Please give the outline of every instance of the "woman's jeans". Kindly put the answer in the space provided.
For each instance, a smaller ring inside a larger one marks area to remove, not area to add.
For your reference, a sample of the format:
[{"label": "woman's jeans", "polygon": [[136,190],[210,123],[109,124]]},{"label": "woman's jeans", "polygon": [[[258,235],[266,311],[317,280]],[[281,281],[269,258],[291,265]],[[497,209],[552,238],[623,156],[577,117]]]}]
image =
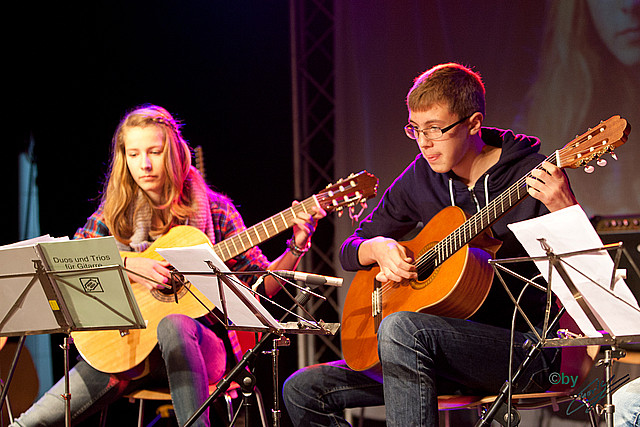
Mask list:
[{"label": "woman's jeans", "polygon": [[[295,372],[284,384],[283,397],[288,412],[295,426],[349,426],[343,415],[343,409],[385,404],[387,426],[438,426],[437,394],[468,393],[497,393],[508,378],[510,330],[459,319],[453,319],[412,312],[399,312],[386,316],[378,331],[378,348],[384,379],[384,385],[374,372],[358,372],[350,370],[343,361],[307,367]],[[514,391],[534,392],[548,389],[551,385],[547,377],[560,367],[560,350],[547,349],[529,365],[518,384],[514,384]],[[514,343],[514,372],[526,355],[522,345],[530,335],[516,332]]]},{"label": "woman's jeans", "polygon": [[[147,376],[136,380],[128,380],[98,371],[82,360],[69,372],[72,422],[76,423],[101,410],[125,394],[147,386],[165,385],[168,378],[174,408],[179,424],[183,425],[209,397],[208,385],[222,377],[226,366],[226,353],[223,341],[213,332],[196,320],[184,315],[169,315],[159,322],[157,333],[160,353],[164,363],[158,363]],[[18,418],[12,426],[30,427],[35,426],[64,426],[66,405],[62,397],[64,393],[64,378],[57,383],[28,410]],[[208,410],[192,425],[199,426],[209,426]]]}]

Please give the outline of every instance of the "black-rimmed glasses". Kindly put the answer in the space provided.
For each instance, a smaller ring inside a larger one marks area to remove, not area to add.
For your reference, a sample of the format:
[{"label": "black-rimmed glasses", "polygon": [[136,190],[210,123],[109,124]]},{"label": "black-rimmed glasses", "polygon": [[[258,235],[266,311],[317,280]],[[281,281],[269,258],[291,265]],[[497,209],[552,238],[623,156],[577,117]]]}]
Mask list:
[{"label": "black-rimmed glasses", "polygon": [[431,140],[435,140],[442,137],[444,133],[445,133],[466,120],[472,116],[470,115],[461,119],[450,125],[443,128],[436,126],[432,126],[426,129],[421,129],[410,124],[406,125],[404,128],[406,135],[413,140],[418,140],[420,133],[423,133],[427,139]]}]

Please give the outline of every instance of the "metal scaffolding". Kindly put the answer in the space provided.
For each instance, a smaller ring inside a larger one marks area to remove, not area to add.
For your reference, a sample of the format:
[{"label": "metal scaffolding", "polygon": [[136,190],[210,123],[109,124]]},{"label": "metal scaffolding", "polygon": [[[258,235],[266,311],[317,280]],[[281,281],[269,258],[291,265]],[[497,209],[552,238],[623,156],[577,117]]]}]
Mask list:
[{"label": "metal scaffolding", "polygon": [[[321,190],[334,179],[335,113],[334,82],[334,43],[335,21],[333,0],[290,0],[290,23],[293,141],[294,195],[299,201]],[[328,215],[319,226],[313,238],[312,250],[303,258],[301,270],[326,275],[335,275],[336,271],[333,262],[337,244],[334,240],[336,215]],[[298,341],[298,363],[300,367],[319,362],[341,358],[339,336],[331,337],[311,335],[301,335]],[[328,322],[340,322],[336,288],[327,287],[321,290],[327,301],[311,300],[306,309],[316,317]]]}]

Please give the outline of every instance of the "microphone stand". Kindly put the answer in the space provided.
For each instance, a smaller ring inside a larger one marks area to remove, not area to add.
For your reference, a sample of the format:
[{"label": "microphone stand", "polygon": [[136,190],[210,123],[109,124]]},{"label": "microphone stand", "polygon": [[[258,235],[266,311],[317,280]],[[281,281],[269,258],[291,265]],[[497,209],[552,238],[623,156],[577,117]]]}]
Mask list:
[{"label": "microphone stand", "polygon": [[[214,401],[224,392],[225,392],[234,381],[239,384],[242,390],[243,400],[243,407],[245,410],[245,426],[250,427],[256,424],[251,423],[249,400],[253,399],[256,378],[247,368],[268,340],[277,335],[272,332],[265,332],[260,340],[252,349],[247,351],[242,358],[227,375],[222,378],[214,391],[193,415],[187,421],[183,427],[190,427]],[[274,339],[272,354],[274,373],[274,406],[273,411],[274,415],[273,426],[280,426],[280,408],[277,390],[278,386],[277,382],[278,354],[277,347],[280,345],[277,343],[278,339]],[[309,300],[309,296],[305,291],[296,297],[296,302],[290,309],[294,310],[298,304],[303,305]],[[281,323],[290,313],[285,313],[280,320]]]},{"label": "microphone stand", "polygon": [[[250,401],[253,397],[256,378],[247,368],[268,340],[277,335],[272,332],[265,332],[259,342],[251,349],[246,352],[243,357],[231,370],[223,379],[218,382],[216,389],[194,414],[187,421],[183,427],[188,427],[192,425],[213,402],[224,392],[228,389],[232,382],[238,383],[241,387],[243,395],[243,407],[245,410],[245,427],[251,427],[255,425],[251,423],[250,414]],[[274,369],[274,411],[274,427],[280,426],[280,419],[279,400],[277,396],[277,373],[278,339],[274,340],[272,356]],[[305,291],[296,297],[296,302],[290,310],[294,310],[298,305],[304,305],[310,297]],[[281,322],[289,315],[286,312],[279,321]]]}]

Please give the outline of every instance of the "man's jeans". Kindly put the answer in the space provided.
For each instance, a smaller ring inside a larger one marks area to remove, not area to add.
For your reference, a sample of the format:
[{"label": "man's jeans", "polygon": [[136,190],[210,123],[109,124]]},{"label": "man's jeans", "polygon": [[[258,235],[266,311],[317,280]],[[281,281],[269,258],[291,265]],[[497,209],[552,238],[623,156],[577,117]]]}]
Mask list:
[{"label": "man's jeans", "polygon": [[[342,361],[305,368],[293,374],[284,384],[283,398],[292,421],[297,426],[349,426],[342,414],[343,409],[386,404],[387,426],[438,426],[437,395],[457,393],[496,393],[508,378],[510,335],[509,330],[458,319],[453,319],[412,312],[400,312],[386,316],[378,331],[379,344],[378,348],[384,377],[383,386],[373,372],[353,372]],[[548,376],[560,367],[560,350],[548,349],[531,363],[513,390],[529,392],[542,391],[550,387]],[[521,345],[530,335],[516,332],[514,342],[514,371],[527,354]]]}]

